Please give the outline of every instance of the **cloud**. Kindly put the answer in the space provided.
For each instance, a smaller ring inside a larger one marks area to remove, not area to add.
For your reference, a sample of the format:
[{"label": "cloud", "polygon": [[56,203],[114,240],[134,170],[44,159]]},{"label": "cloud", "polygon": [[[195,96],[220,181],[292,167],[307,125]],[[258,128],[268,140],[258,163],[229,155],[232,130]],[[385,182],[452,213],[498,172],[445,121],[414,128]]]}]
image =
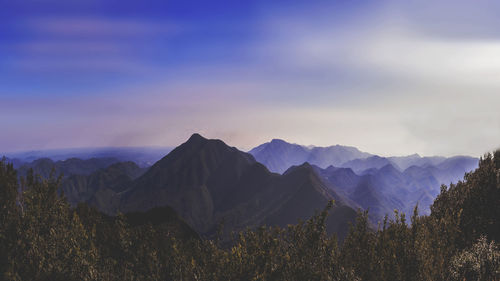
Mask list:
[{"label": "cloud", "polygon": [[125,54],[129,53],[134,50],[132,46],[124,44],[120,44],[111,40],[50,40],[44,39],[46,40],[35,40],[21,43],[11,46],[11,48],[24,53],[34,55],[48,55],[50,56],[57,55],[61,56],[66,55],[79,55],[92,54],[96,55]]},{"label": "cloud", "polygon": [[56,18],[41,18],[22,20],[15,25],[20,34],[29,34],[15,41],[9,41],[1,47],[2,51],[11,55],[5,59],[5,65],[12,70],[31,73],[36,72],[42,75],[57,72],[92,72],[96,75],[109,72],[124,73],[152,73],[158,70],[158,64],[154,63],[154,57],[161,53],[168,52],[164,42],[182,31],[179,25],[163,21],[155,21],[126,18],[121,19],[84,17],[72,18],[54,17]]},{"label": "cloud", "polygon": [[[85,83],[74,85],[67,96],[53,94],[54,86],[37,89],[40,100],[0,101],[1,119],[15,120],[14,125],[0,123],[0,129],[6,132],[0,146],[43,145],[52,147],[98,145],[178,145],[193,132],[199,132],[209,137],[222,139],[245,150],[276,137],[303,144],[327,145],[336,144],[354,145],[366,151],[383,155],[419,153],[423,155],[446,154],[467,154],[477,156],[498,146],[500,138],[500,114],[497,108],[500,103],[500,37],[495,35],[497,16],[473,7],[476,3],[446,1],[446,5],[413,1],[381,1],[381,5],[359,8],[353,3],[348,12],[321,4],[304,6],[296,13],[279,9],[260,14],[249,23],[236,21],[232,26],[225,22],[202,26],[205,22],[190,22],[202,29],[191,33],[191,27],[167,20],[156,22],[144,19],[83,17],[38,18],[20,24],[30,35],[10,46],[14,54],[2,62],[11,71],[19,70],[23,79],[34,73],[43,77],[48,73],[62,75],[61,81],[75,77],[100,76],[107,81],[107,73],[118,73],[123,79],[90,89]],[[15,95],[4,88],[0,95]],[[34,131],[32,136],[18,128]]]},{"label": "cloud", "polygon": [[103,75],[111,73],[130,74],[142,74],[155,72],[156,67],[143,61],[136,59],[124,60],[120,58],[108,58],[79,57],[70,59],[54,58],[18,59],[10,61],[11,67],[12,70],[47,74],[54,74],[62,72],[66,72],[67,74],[74,73],[102,74]]},{"label": "cloud", "polygon": [[342,30],[316,27],[310,26],[309,29],[317,31],[300,33],[293,32],[277,40],[271,41],[259,49],[268,52],[267,56],[274,58],[274,62],[283,65],[283,68],[293,68],[304,73],[311,71],[320,71],[324,72],[333,71],[358,72],[363,75],[378,75],[383,74],[393,79],[438,81],[442,82],[486,84],[498,86],[500,83],[497,78],[500,74],[500,39],[453,39],[429,37],[418,33],[405,26],[394,28],[383,26],[374,27],[370,26],[360,26],[347,34]]},{"label": "cloud", "polygon": [[60,18],[41,18],[25,21],[24,27],[38,33],[55,36],[69,36],[74,37],[87,36],[96,37],[105,36],[120,37],[124,36],[128,37],[147,36],[155,36],[175,34],[182,30],[179,25],[167,22],[125,18],[96,18],[90,17],[68,18],[58,17]]}]

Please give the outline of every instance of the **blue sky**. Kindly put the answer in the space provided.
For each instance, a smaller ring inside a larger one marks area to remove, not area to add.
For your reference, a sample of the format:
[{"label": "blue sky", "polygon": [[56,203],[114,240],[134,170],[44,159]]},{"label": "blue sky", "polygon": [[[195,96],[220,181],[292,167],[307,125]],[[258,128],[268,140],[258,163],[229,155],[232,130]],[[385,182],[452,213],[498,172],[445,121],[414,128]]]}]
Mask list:
[{"label": "blue sky", "polygon": [[476,156],[500,146],[500,32],[499,3],[494,1],[153,1],[87,1],[22,0],[0,2],[0,128],[0,151],[97,146],[176,146],[196,131],[213,138],[219,138],[242,149],[248,149],[274,137],[304,144],[327,145],[339,144],[354,145],[365,151],[387,155],[419,153],[425,155],[467,154]]}]

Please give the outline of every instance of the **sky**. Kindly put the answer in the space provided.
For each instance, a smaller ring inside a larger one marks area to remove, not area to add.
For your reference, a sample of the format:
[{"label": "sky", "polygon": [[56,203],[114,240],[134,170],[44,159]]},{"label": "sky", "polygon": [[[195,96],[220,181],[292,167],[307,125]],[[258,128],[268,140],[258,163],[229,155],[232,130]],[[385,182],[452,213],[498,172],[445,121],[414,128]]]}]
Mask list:
[{"label": "sky", "polygon": [[423,1],[419,0],[271,1],[107,0],[77,0],[67,1],[45,0],[0,0],[0,152],[79,147],[127,146],[177,146],[196,131],[206,137],[220,139],[245,151],[275,137],[302,144],[323,146],[339,144],[355,146],[364,151],[384,155],[480,155],[500,147],[500,32],[500,1]]}]

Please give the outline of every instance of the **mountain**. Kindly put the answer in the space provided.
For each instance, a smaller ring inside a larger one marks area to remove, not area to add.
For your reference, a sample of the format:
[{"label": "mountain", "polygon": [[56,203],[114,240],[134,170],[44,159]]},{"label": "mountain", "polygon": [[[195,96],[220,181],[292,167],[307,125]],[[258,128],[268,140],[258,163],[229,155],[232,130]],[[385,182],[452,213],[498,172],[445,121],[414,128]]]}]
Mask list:
[{"label": "mountain", "polygon": [[374,169],[379,169],[387,165],[391,164],[391,162],[386,158],[378,156],[372,156],[366,158],[356,159],[346,162],[341,165],[341,167],[347,168],[351,168],[355,173],[360,174],[367,170]]},{"label": "mountain", "polygon": [[56,149],[32,151],[27,151],[11,153],[4,153],[5,156],[12,159],[15,158],[23,162],[30,162],[42,158],[48,158],[54,161],[59,161],[74,158],[78,158],[83,160],[87,160],[93,158],[114,158],[122,162],[131,161],[136,163],[142,167],[149,167],[173,149],[169,147],[99,147],[97,148],[83,148],[61,149]]},{"label": "mountain", "polygon": [[380,168],[371,168],[358,175],[350,168],[338,168],[331,166],[326,169],[316,169],[320,176],[341,191],[344,196],[358,204],[364,209],[370,209],[370,218],[374,224],[383,219],[386,214],[391,216],[396,209],[410,216],[413,209],[418,203],[420,214],[430,214],[429,208],[435,197],[439,194],[442,181],[435,176],[441,174],[449,175],[451,170],[457,170],[471,168],[477,163],[469,159],[465,159],[450,161],[456,165],[448,164],[440,168],[432,166],[421,167],[417,166],[412,166],[402,172],[395,168],[392,164],[388,164]]},{"label": "mountain", "polygon": [[173,209],[167,206],[162,207],[157,207],[144,212],[132,212],[125,215],[128,224],[134,228],[145,227],[143,226],[151,225],[155,227],[156,232],[163,232],[167,235],[171,235],[174,234],[177,239],[186,240],[193,239],[199,239],[198,234],[185,222],[178,215]]},{"label": "mountain", "polygon": [[309,148],[295,144],[291,144],[279,139],[273,139],[272,141],[261,145],[249,151],[255,158],[258,161],[266,166],[272,172],[282,173],[292,166],[301,164],[308,161],[307,160],[309,153]]},{"label": "mountain", "polygon": [[291,144],[285,141],[277,139],[273,139],[272,141],[258,146],[248,152],[253,155],[257,161],[263,164],[271,171],[279,173],[282,173],[292,166],[301,164],[305,162],[324,168],[325,168],[331,165],[336,166],[340,166],[341,164],[351,160],[370,157],[371,154],[359,151],[357,148],[338,145],[326,147],[308,147],[295,144]]},{"label": "mountain", "polygon": [[107,207],[101,202],[96,200],[104,198],[104,194],[109,190],[115,193],[123,191],[131,181],[137,178],[145,172],[146,168],[141,168],[133,162],[118,162],[107,167],[96,171],[89,175],[79,174],[71,175],[62,182],[62,189],[70,204],[75,205],[80,202],[87,202],[91,205],[98,207],[102,209]]},{"label": "mountain", "polygon": [[291,168],[282,175],[270,172],[265,166],[257,162],[251,154],[245,153],[227,145],[219,140],[208,140],[195,133],[188,141],[178,147],[151,167],[146,173],[130,183],[129,188],[123,192],[116,192],[115,195],[120,197],[119,210],[125,213],[142,211],[161,206],[170,206],[191,226],[200,233],[209,234],[214,232],[218,224],[223,220],[226,230],[236,230],[263,225],[275,225],[284,226],[295,223],[300,219],[307,219],[327,205],[330,200],[335,200],[336,203],[327,222],[327,231],[338,233],[341,238],[347,233],[349,223],[355,219],[356,212],[347,200],[330,188],[326,182],[317,174],[312,166],[307,164]]},{"label": "mountain", "polygon": [[443,162],[447,158],[439,156],[423,157],[417,154],[412,154],[414,155],[387,157],[387,158],[392,164],[400,170],[403,171],[412,166],[417,166],[421,167],[426,166],[433,166]]},{"label": "mountain", "polygon": [[417,154],[399,157],[384,157],[376,156],[360,159],[355,159],[341,165],[342,167],[351,168],[355,173],[362,174],[370,173],[387,165],[390,164],[399,170],[404,171],[412,167],[420,167],[429,169],[441,184],[448,184],[451,182],[455,183],[459,180],[462,180],[465,173],[473,170],[478,167],[479,158],[477,158],[466,156],[456,156],[448,158],[439,156],[429,157],[421,157]]},{"label": "mountain", "polygon": [[44,178],[48,178],[53,169],[56,177],[62,174],[64,178],[66,178],[72,175],[89,175],[97,170],[105,168],[115,163],[119,162],[119,160],[115,158],[93,158],[84,160],[76,158],[71,158],[66,160],[62,160],[54,162],[53,160],[46,158],[42,158],[23,165],[18,170],[18,176],[25,176],[30,169],[33,169],[34,173],[38,174]]},{"label": "mountain", "polygon": [[22,166],[25,162],[19,159],[15,158],[0,157],[0,160],[4,159],[5,163],[10,163],[12,164],[14,169],[17,169]]},{"label": "mountain", "polygon": [[258,161],[264,164],[271,170],[281,172],[287,169],[289,165],[299,165],[305,162],[315,164],[315,171],[339,194],[365,209],[370,209],[370,216],[373,223],[381,219],[386,214],[392,215],[394,208],[410,215],[415,205],[419,204],[419,209],[422,214],[428,214],[430,211],[429,207],[440,191],[440,185],[454,183],[463,179],[465,173],[474,170],[478,164],[478,158],[459,156],[447,158],[438,156],[428,157],[422,157],[417,154],[393,157],[384,157],[363,153],[354,148],[335,146],[325,148],[307,147],[296,144],[290,144],[282,140],[275,140],[259,146],[250,151]]},{"label": "mountain", "polygon": [[454,157],[448,158],[438,164],[434,170],[434,174],[440,183],[444,184],[455,183],[459,180],[463,180],[464,174],[472,171],[478,168],[479,160],[480,159],[466,156],[456,156]]},{"label": "mountain", "polygon": [[379,169],[375,169],[370,173],[359,175],[355,173],[349,168],[338,168],[331,166],[326,169],[317,168],[318,173],[334,187],[338,190],[342,191],[344,196],[353,201],[364,209],[369,209],[370,220],[376,225],[386,214],[392,215],[394,209],[406,210],[405,205],[401,200],[400,196],[396,196],[403,192],[398,188],[404,186],[404,179],[398,170],[389,164]]}]

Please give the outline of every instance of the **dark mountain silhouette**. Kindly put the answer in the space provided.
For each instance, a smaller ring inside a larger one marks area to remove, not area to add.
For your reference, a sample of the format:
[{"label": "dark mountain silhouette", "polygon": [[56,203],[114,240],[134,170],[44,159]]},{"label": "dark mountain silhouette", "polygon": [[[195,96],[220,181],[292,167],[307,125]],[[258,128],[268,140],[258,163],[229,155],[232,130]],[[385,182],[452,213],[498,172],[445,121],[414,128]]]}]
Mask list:
[{"label": "dark mountain silhouette", "polygon": [[115,193],[122,199],[119,208],[124,213],[149,210],[154,207],[170,206],[190,225],[200,233],[213,233],[219,222],[224,221],[226,229],[235,230],[262,225],[285,225],[295,223],[300,219],[306,219],[328,204],[331,199],[336,201],[327,224],[328,231],[338,233],[342,238],[348,229],[348,223],[354,220],[356,213],[344,198],[329,187],[309,164],[291,168],[283,175],[269,172],[265,166],[255,161],[252,155],[240,151],[219,140],[208,140],[195,133],[190,139],[155,164],[143,175],[131,183],[129,188],[121,193]]},{"label": "dark mountain silhouette", "polygon": [[325,168],[331,165],[336,166],[340,166],[341,164],[354,159],[365,158],[371,156],[371,154],[359,151],[357,148],[338,145],[326,147],[308,147],[290,143],[277,139],[273,139],[272,141],[261,145],[249,151],[249,153],[253,155],[257,161],[264,164],[271,171],[279,173],[282,173],[292,166],[301,164],[305,162],[318,166],[321,168]]}]

